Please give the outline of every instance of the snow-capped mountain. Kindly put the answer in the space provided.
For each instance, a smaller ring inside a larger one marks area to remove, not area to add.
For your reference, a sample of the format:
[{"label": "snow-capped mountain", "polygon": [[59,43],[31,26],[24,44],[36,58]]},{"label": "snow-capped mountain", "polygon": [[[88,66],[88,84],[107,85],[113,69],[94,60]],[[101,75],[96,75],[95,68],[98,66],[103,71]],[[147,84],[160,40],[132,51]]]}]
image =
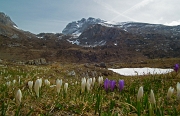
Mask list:
[{"label": "snow-capped mountain", "polygon": [[175,57],[180,57],[180,26],[168,26],[157,24],[153,24],[133,22],[124,22],[120,23],[116,22],[111,22],[93,18],[83,19],[69,23],[63,31],[64,34],[60,33],[41,33],[36,35],[32,33],[18,29],[16,25],[8,16],[3,13],[0,13],[0,59],[4,59],[8,58],[11,60],[28,60],[34,58],[38,58],[43,57],[50,61],[59,60],[65,62],[69,61],[72,62],[105,62],[124,61],[138,59],[154,58]]},{"label": "snow-capped mountain", "polygon": [[67,40],[71,43],[86,47],[91,47],[107,45],[110,43],[116,45],[118,45],[117,38],[122,39],[122,37],[124,38],[131,39],[132,37],[129,38],[129,34],[131,36],[139,36],[139,38],[149,39],[153,39],[158,38],[162,36],[166,38],[176,39],[180,37],[180,26],[167,26],[160,24],[153,24],[137,22],[113,22],[105,21],[100,19],[96,19],[91,17],[87,19],[84,18],[78,21],[76,21],[69,23],[63,31],[63,35],[64,34],[72,35],[73,37]]},{"label": "snow-capped mountain", "polygon": [[96,24],[102,23],[106,22],[100,19],[97,19],[90,17],[88,19],[82,18],[82,19],[78,21],[74,21],[70,23],[66,26],[62,32],[64,34],[69,35],[73,35],[78,36],[86,29],[90,26]]}]

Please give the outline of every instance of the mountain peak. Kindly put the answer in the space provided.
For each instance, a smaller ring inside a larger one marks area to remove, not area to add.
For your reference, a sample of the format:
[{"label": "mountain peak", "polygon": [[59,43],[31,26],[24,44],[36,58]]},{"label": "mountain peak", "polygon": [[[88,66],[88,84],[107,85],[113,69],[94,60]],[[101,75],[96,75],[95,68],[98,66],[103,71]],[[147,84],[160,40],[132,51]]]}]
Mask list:
[{"label": "mountain peak", "polygon": [[92,17],[87,18],[89,19],[82,18],[81,20],[75,21],[72,22],[67,25],[62,32],[63,34],[70,35],[68,34],[73,35],[80,35],[85,29],[94,24],[97,24],[105,22],[105,21],[102,20],[98,18],[97,19]]},{"label": "mountain peak", "polygon": [[0,12],[0,24],[1,24],[9,26],[13,26],[17,27],[17,26],[11,19],[11,18],[4,13],[2,12]]}]

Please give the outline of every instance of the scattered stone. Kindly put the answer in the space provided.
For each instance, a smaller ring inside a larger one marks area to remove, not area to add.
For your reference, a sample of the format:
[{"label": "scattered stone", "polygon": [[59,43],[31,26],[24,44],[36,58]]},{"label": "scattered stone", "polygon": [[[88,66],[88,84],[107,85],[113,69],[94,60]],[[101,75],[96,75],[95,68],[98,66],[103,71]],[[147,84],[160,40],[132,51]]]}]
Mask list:
[{"label": "scattered stone", "polygon": [[67,74],[70,76],[75,76],[76,74],[74,70],[72,71],[71,71]]},{"label": "scattered stone", "polygon": [[28,60],[26,64],[33,65],[43,65],[47,64],[46,59],[42,58],[38,58],[40,59]]},{"label": "scattered stone", "polygon": [[18,39],[19,38],[17,34],[15,34],[10,38],[14,39]]},{"label": "scattered stone", "polygon": [[101,62],[100,65],[101,66],[99,67],[106,68],[106,64],[103,62]]},{"label": "scattered stone", "polygon": [[89,66],[89,64],[87,63],[83,65],[85,66],[84,67],[88,68]]},{"label": "scattered stone", "polygon": [[21,65],[25,65],[25,62],[19,61],[20,62],[16,62],[16,64]]}]

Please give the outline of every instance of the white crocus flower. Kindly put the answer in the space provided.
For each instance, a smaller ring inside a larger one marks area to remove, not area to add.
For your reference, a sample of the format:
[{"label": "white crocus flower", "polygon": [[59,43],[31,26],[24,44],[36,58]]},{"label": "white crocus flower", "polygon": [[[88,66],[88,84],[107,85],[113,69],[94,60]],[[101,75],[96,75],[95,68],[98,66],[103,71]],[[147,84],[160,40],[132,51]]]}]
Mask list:
[{"label": "white crocus flower", "polygon": [[16,82],[16,80],[13,80],[13,86]]},{"label": "white crocus flower", "polygon": [[42,78],[39,79],[40,83],[40,89],[42,86]]},{"label": "white crocus flower", "polygon": [[101,76],[99,76],[98,81],[99,85],[102,85],[103,83],[103,77]]},{"label": "white crocus flower", "polygon": [[167,94],[167,98],[170,99],[174,91],[174,88],[170,87],[168,90]]},{"label": "white crocus flower", "polygon": [[143,87],[141,86],[138,91],[137,97],[137,101],[141,101],[140,100],[143,96]]},{"label": "white crocus flower", "polygon": [[56,82],[57,93],[58,93],[59,95],[60,91],[62,84],[62,78],[61,80],[57,79]]},{"label": "white crocus flower", "polygon": [[28,81],[28,86],[31,92],[32,92],[33,82],[34,81]]},{"label": "white crocus flower", "polygon": [[19,89],[16,94],[15,98],[17,103],[20,104],[21,103],[22,93],[20,89]]},{"label": "white crocus flower", "polygon": [[180,100],[180,83],[178,81],[177,86],[177,100]]},{"label": "white crocus flower", "polygon": [[64,85],[64,89],[65,93],[67,93],[68,85],[68,83],[65,83]]},{"label": "white crocus flower", "polygon": [[84,78],[82,78],[81,83],[81,92],[84,92],[85,90],[86,83],[86,79]]},{"label": "white crocus flower", "polygon": [[35,92],[37,97],[39,97],[39,91],[41,83],[40,79],[38,79],[35,81],[34,88]]},{"label": "white crocus flower", "polygon": [[21,84],[21,77],[19,75],[18,80],[19,84]]},{"label": "white crocus flower", "polygon": [[7,81],[9,82],[6,82],[6,85],[9,87],[11,85],[11,81]]},{"label": "white crocus flower", "polygon": [[151,90],[150,97],[150,102],[153,104],[157,103],[156,102],[153,90]]},{"label": "white crocus flower", "polygon": [[96,79],[97,78],[93,77],[92,82],[92,86],[94,86]]},{"label": "white crocus flower", "polygon": [[91,89],[92,78],[89,78],[87,81],[86,85],[88,93]]},{"label": "white crocus flower", "polygon": [[47,79],[45,79],[44,82],[46,86],[50,86],[50,81]]}]

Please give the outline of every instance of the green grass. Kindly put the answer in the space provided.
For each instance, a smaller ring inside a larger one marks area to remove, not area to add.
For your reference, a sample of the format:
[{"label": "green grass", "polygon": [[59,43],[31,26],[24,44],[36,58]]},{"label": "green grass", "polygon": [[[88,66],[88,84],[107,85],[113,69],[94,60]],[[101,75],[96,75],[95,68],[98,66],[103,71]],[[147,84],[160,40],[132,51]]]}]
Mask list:
[{"label": "green grass", "polygon": [[[151,75],[143,76],[127,77],[116,75],[104,76],[104,81],[106,77],[107,78],[116,80],[116,82],[120,79],[124,79],[125,83],[125,88],[120,93],[117,87],[113,92],[106,92],[103,87],[103,85],[98,85],[98,76],[96,77],[96,81],[94,86],[89,93],[86,89],[85,92],[81,93],[81,78],[80,73],[82,72],[77,72],[76,77],[71,76],[67,75],[67,70],[75,70],[76,66],[71,65],[60,67],[62,66],[25,66],[27,65],[21,66],[8,65],[7,67],[0,67],[0,112],[2,116],[9,115],[14,115],[18,116],[23,115],[27,115],[31,116],[38,115],[43,116],[64,115],[73,114],[78,116],[81,115],[99,115],[103,116],[134,115],[152,116],[154,115],[158,116],[169,115],[180,115],[180,107],[179,102],[176,98],[176,87],[177,82],[180,82],[180,74],[173,72],[169,74],[163,75]],[[40,96],[41,97],[37,98],[34,91],[34,86],[32,92],[29,91],[27,84],[27,82],[31,80],[35,82],[38,77],[43,78],[43,84],[40,92]],[[63,79],[63,85],[61,89],[59,96],[56,91],[56,87],[49,87],[44,85],[44,80],[47,79],[51,82],[51,85],[54,85],[56,79]],[[20,105],[15,102],[15,94],[19,88],[22,92],[22,101]],[[140,102],[137,102],[137,96],[138,90],[140,86],[143,86],[144,91],[144,95]],[[166,98],[168,89],[171,85],[175,90],[170,100]],[[149,103],[151,88],[154,92],[156,101],[155,105]],[[66,81],[69,85],[67,94],[64,93],[63,88]],[[81,71],[88,71],[84,70],[82,65],[78,65],[77,67],[81,69]],[[12,81],[10,86],[5,85],[7,81]],[[15,84],[12,84],[13,79],[17,80]],[[78,83],[74,84],[76,80]],[[19,81],[19,76],[20,78],[20,84]]]}]

